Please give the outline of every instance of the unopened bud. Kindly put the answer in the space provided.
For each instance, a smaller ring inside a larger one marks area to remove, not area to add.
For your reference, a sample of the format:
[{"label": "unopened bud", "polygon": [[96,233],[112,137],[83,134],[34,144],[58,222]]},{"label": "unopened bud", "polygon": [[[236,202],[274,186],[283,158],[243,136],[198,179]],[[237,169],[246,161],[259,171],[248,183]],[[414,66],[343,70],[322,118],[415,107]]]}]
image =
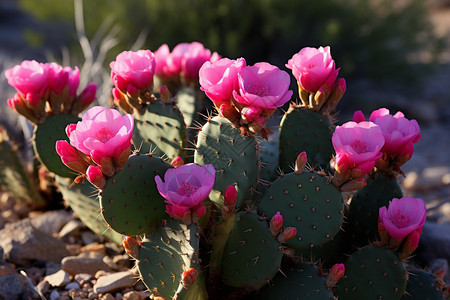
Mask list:
[{"label": "unopened bud", "polygon": [[168,103],[170,102],[171,97],[170,92],[167,86],[165,85],[163,85],[160,89],[160,97],[162,102],[167,104]]},{"label": "unopened bud", "polygon": [[86,171],[89,165],[81,156],[83,154],[73,147],[65,140],[60,140],[56,142],[56,151],[61,158],[61,160],[66,166],[72,170],[80,173],[85,174]]},{"label": "unopened bud", "polygon": [[330,270],[326,283],[326,285],[328,289],[332,289],[340,279],[344,276],[345,272],[345,268],[344,264],[335,264]]},{"label": "unopened bud", "polygon": [[236,189],[233,185],[229,185],[226,189],[224,193],[224,203],[228,208],[233,209],[234,209],[237,199],[237,193]]},{"label": "unopened bud", "polygon": [[366,119],[362,111],[360,110],[356,111],[355,111],[353,115],[352,121],[358,123],[365,121],[366,121]]},{"label": "unopened bud", "polygon": [[98,165],[99,165],[102,171],[105,176],[110,177],[114,175],[115,171],[113,160],[111,157],[105,155],[103,152],[94,150],[92,151],[91,151],[90,155],[93,161]]},{"label": "unopened bud", "polygon": [[297,229],[294,227],[288,227],[284,229],[281,234],[279,234],[278,238],[277,238],[280,243],[284,243],[290,240],[295,237],[296,233],[297,233]]},{"label": "unopened bud", "polygon": [[142,242],[138,241],[131,237],[127,236],[126,237],[122,244],[127,254],[131,256],[133,258],[137,260],[139,260],[140,248],[142,244]]},{"label": "unopened bud", "polygon": [[171,165],[175,168],[179,167],[184,164],[184,160],[179,156],[177,156],[171,163]]},{"label": "unopened bud", "polygon": [[87,168],[86,173],[86,178],[94,185],[100,189],[104,189],[106,185],[106,180],[99,166],[95,166],[91,165]]},{"label": "unopened bud", "polygon": [[416,249],[418,246],[420,238],[420,233],[416,230],[411,233],[408,236],[401,247],[400,251],[399,251],[398,255],[401,260],[405,259],[411,255]]},{"label": "unopened bud", "polygon": [[206,212],[206,208],[204,204],[201,203],[193,209],[193,222],[196,223],[197,223],[200,218],[204,216]]},{"label": "unopened bud", "polygon": [[270,231],[273,236],[277,236],[280,232],[282,228],[283,224],[283,218],[278,210],[277,213],[271,218],[269,231]]},{"label": "unopened bud", "polygon": [[166,205],[166,212],[173,218],[181,220],[189,226],[192,222],[192,218],[191,211],[188,207],[176,205],[168,205],[170,204]]},{"label": "unopened bud", "polygon": [[188,287],[193,284],[198,273],[196,269],[192,268],[190,268],[182,273],[181,280],[181,284],[182,282],[183,286]]},{"label": "unopened bud", "polygon": [[81,110],[83,110],[87,108],[95,99],[96,98],[97,86],[95,83],[91,83],[86,86],[86,87],[81,93],[79,97],[80,97],[81,106]]},{"label": "unopened bud", "polygon": [[306,152],[302,151],[297,157],[294,168],[294,172],[297,176],[298,175],[302,174],[304,170],[307,163],[307,156]]}]

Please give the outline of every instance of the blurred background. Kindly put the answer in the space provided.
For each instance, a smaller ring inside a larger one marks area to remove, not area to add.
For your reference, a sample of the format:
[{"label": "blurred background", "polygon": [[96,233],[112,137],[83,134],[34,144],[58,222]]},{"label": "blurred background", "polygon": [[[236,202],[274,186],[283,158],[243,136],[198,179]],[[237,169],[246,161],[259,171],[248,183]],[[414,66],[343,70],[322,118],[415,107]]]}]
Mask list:
[{"label": "blurred background", "polygon": [[[3,71],[27,58],[42,61],[55,61],[63,65],[80,66],[82,78],[80,89],[88,81],[96,81],[101,87],[98,97],[100,102],[109,97],[111,89],[109,62],[115,59],[116,55],[125,50],[149,49],[153,51],[166,42],[172,50],[177,43],[198,41],[224,57],[234,58],[243,57],[251,64],[261,61],[267,61],[283,69],[289,58],[305,46],[317,47],[330,45],[337,66],[341,67],[340,76],[347,79],[347,91],[338,107],[338,121],[342,123],[351,119],[353,111],[360,109],[368,115],[374,108],[387,107],[393,113],[400,109],[409,118],[418,119],[423,135],[412,161],[405,166],[405,173],[409,174],[403,184],[409,192],[419,196],[425,195],[429,202],[445,208],[450,220],[450,155],[449,131],[450,127],[450,0],[245,0],[182,0],[95,0],[1,0],[0,5],[0,121],[20,133],[26,126],[18,124],[17,117],[5,102],[15,92],[7,84]],[[296,82],[292,76],[292,88],[297,96]]]}]

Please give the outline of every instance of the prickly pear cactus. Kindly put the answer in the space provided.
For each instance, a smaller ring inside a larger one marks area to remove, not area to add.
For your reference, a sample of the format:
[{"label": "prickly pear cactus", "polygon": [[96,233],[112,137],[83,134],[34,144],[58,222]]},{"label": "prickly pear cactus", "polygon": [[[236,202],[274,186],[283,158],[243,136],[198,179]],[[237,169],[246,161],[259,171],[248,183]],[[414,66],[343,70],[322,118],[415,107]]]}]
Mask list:
[{"label": "prickly pear cactus", "polygon": [[256,187],[258,176],[258,158],[256,150],[257,146],[255,138],[240,135],[240,131],[234,127],[228,120],[219,116],[215,116],[203,126],[198,135],[196,150],[194,156],[194,163],[201,165],[212,164],[216,170],[216,174],[214,188],[210,195],[210,199],[220,206],[223,206],[223,193],[229,185],[235,185],[238,192],[237,207],[243,207],[246,198],[248,199],[252,191]]},{"label": "prickly pear cactus", "polygon": [[142,279],[145,284],[154,296],[164,297],[166,299],[207,299],[206,292],[202,287],[201,276],[196,277],[193,284],[187,286],[182,283],[182,275],[185,270],[192,268],[199,270],[199,261],[198,257],[199,241],[199,232],[196,223],[189,226],[172,219],[152,233],[147,235],[140,248],[139,258],[137,262],[138,269]]},{"label": "prickly pear cactus", "polygon": [[57,176],[56,180],[58,188],[62,195],[64,200],[66,200],[74,212],[87,227],[97,234],[119,244],[121,243],[123,239],[122,235],[111,229],[102,217],[98,197],[98,191],[92,184],[87,181],[83,183],[75,184],[71,178],[64,178]]},{"label": "prickly pear cactus", "polygon": [[157,174],[163,177],[167,169],[172,168],[172,166],[161,159],[147,154],[136,154],[131,156],[122,171],[116,174],[112,177],[108,178],[105,189],[102,190],[100,197],[101,211],[104,218],[111,228],[120,233],[125,235],[132,236],[154,231],[156,227],[166,215],[164,198],[158,192],[154,178]]},{"label": "prickly pear cactus", "polygon": [[389,178],[381,174],[376,174],[371,178],[367,179],[367,185],[355,193],[352,198],[349,207],[348,216],[348,223],[346,227],[346,231],[357,246],[363,246],[378,239],[378,217],[379,207],[388,206],[389,202],[394,198],[402,198],[403,195],[401,187],[395,179]]},{"label": "prickly pear cactus", "polygon": [[443,295],[441,290],[437,286],[434,278],[431,273],[425,271],[420,269],[408,270],[409,274],[408,283],[407,282],[406,292],[401,299],[404,300],[439,300],[443,299]]},{"label": "prickly pear cactus", "polygon": [[291,247],[298,250],[307,249],[324,244],[332,239],[340,229],[343,219],[343,202],[341,194],[330,181],[327,177],[315,172],[305,171],[300,174],[290,173],[281,177],[272,183],[264,195],[258,208],[260,214],[268,216],[273,216],[279,211],[283,217],[284,225],[298,228],[297,236],[287,242],[286,246]]},{"label": "prickly pear cactus", "polygon": [[399,259],[395,253],[383,247],[378,247],[369,245],[362,248],[351,255],[345,262],[345,276],[337,283],[338,289],[338,297],[343,300],[350,299],[401,299],[406,287],[407,281],[407,272],[404,265]]},{"label": "prickly pear cactus", "polygon": [[283,274],[277,274],[273,280],[258,292],[258,299],[268,300],[289,299],[303,299],[326,300],[330,300],[334,299],[332,292],[326,288],[326,281],[324,277],[320,276],[318,268],[313,264],[306,262],[296,264],[292,263],[286,268],[282,270]]},{"label": "prickly pear cactus", "polygon": [[222,264],[222,274],[227,284],[234,287],[244,287],[252,289],[259,289],[274,277],[280,268],[281,260],[283,254],[280,249],[280,243],[272,236],[268,230],[268,223],[260,218],[256,213],[243,211],[237,213],[232,231],[229,236],[225,247]]},{"label": "prickly pear cactus", "polygon": [[77,117],[67,114],[59,114],[57,115],[50,115],[40,124],[35,127],[33,139],[33,147],[38,158],[47,168],[50,171],[61,177],[67,177],[74,178],[78,175],[62,163],[61,159],[56,152],[56,141],[61,140],[68,140],[65,129],[68,124],[77,123],[80,119]]},{"label": "prickly pear cactus", "polygon": [[170,104],[165,104],[160,101],[156,101],[142,109],[134,112],[133,116],[135,120],[135,124],[133,132],[133,142],[136,148],[143,152],[147,152],[151,151],[155,156],[161,157],[165,157],[172,160],[178,156],[185,157],[185,151],[184,151],[186,136],[186,131],[183,117],[178,108]]},{"label": "prickly pear cactus", "polygon": [[334,149],[331,140],[332,135],[334,131],[333,126],[327,118],[318,112],[303,108],[291,105],[288,111],[284,116],[280,125],[280,146],[279,164],[281,169],[286,173],[292,171],[292,165],[299,153],[305,151],[308,155],[308,159],[314,168],[318,166],[325,170],[329,170],[329,163],[334,153]]}]

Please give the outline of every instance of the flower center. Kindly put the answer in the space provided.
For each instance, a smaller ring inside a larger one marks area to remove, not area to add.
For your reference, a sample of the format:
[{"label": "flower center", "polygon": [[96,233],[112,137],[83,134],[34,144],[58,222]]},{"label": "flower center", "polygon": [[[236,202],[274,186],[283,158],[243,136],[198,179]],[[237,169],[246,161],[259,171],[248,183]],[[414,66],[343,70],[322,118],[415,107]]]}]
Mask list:
[{"label": "flower center", "polygon": [[198,189],[198,187],[191,184],[191,183],[184,181],[183,181],[181,185],[178,188],[177,194],[185,196],[190,196],[195,193]]},{"label": "flower center", "polygon": [[251,92],[253,94],[264,97],[265,96],[269,96],[270,94],[270,92],[267,86],[265,86],[260,83],[254,83],[249,86],[249,92]]},{"label": "flower center", "polygon": [[354,140],[351,144],[351,146],[358,154],[365,153],[368,151],[368,148],[366,143],[362,141],[358,140]]},{"label": "flower center", "polygon": [[393,216],[392,223],[398,228],[402,228],[407,226],[410,224],[410,220],[409,216],[404,214],[399,210],[396,210]]},{"label": "flower center", "polygon": [[96,138],[102,142],[103,143],[105,143],[109,141],[114,135],[110,129],[108,128],[102,128],[96,132]]}]

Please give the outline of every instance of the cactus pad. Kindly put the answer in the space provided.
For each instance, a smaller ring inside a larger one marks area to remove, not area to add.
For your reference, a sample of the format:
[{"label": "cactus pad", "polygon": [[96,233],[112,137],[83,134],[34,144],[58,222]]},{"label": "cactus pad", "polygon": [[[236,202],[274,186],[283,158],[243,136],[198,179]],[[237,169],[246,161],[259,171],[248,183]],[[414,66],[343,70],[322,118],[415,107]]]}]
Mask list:
[{"label": "cactus pad", "polygon": [[345,276],[337,282],[338,292],[339,300],[354,299],[401,299],[406,287],[407,281],[407,272],[404,266],[395,253],[383,247],[377,247],[369,245],[352,254],[345,262]]},{"label": "cactus pad", "polygon": [[406,292],[401,299],[404,300],[439,300],[443,299],[442,291],[437,288],[435,280],[431,273],[425,271],[420,269],[409,270],[409,277],[406,289]]},{"label": "cactus pad", "polygon": [[62,177],[76,178],[77,174],[62,163],[60,156],[56,153],[56,141],[61,140],[68,140],[68,138],[65,129],[68,124],[77,123],[81,119],[72,115],[60,114],[58,115],[52,115],[47,117],[44,122],[35,127],[34,133],[33,144],[34,150],[42,164],[46,166],[48,170]]},{"label": "cactus pad", "polygon": [[167,169],[172,168],[172,166],[166,163],[160,158],[153,157],[150,155],[139,154],[131,156],[122,171],[107,180],[106,186],[101,193],[100,199],[102,214],[106,222],[115,230],[120,233],[130,236],[142,234],[148,232],[152,232],[164,216],[166,216],[164,199],[159,193],[154,179],[156,175],[163,177]]},{"label": "cactus pad", "polygon": [[330,182],[328,178],[319,174],[314,172],[305,171],[300,174],[290,173],[274,181],[266,192],[258,208],[259,212],[264,215],[270,217],[274,215],[279,211],[284,221],[283,226],[292,226],[297,228],[297,235],[286,243],[286,246],[299,250],[306,249],[324,244],[332,239],[340,229],[343,219],[343,202],[341,194]]},{"label": "cactus pad", "polygon": [[258,159],[256,152],[256,142],[254,138],[240,135],[240,131],[234,127],[228,120],[219,116],[217,116],[208,121],[199,132],[196,150],[194,156],[194,162],[200,165],[212,164],[216,171],[215,183],[212,191],[210,194],[210,199],[220,206],[223,206],[223,193],[229,185],[235,185],[238,195],[236,206],[241,207],[249,196],[252,188],[256,186],[258,171],[257,163]]}]

